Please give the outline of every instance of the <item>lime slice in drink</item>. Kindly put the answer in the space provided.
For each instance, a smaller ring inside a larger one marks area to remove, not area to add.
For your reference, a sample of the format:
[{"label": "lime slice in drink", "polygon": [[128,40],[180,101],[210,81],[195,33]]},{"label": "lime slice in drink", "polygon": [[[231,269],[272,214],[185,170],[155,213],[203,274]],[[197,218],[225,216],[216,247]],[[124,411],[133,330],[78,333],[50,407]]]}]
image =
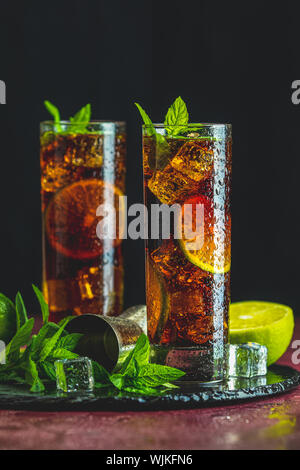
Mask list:
[{"label": "lime slice in drink", "polygon": [[277,361],[283,354],[289,346],[293,334],[294,324],[293,312],[291,308],[285,305],[270,302],[256,301],[244,301],[230,304],[230,323],[229,327],[230,343],[235,344],[239,344],[249,342],[255,342],[264,345],[268,348],[268,365]]},{"label": "lime slice in drink", "polygon": [[7,345],[16,332],[16,312],[15,307],[12,301],[5,296],[4,294],[0,294],[0,340],[4,341]]},{"label": "lime slice in drink", "polygon": [[[204,271],[215,274],[220,273],[226,273],[230,270],[231,256],[231,218],[227,213],[223,224],[216,224],[214,218],[214,211],[213,202],[205,196],[200,195],[190,197],[185,200],[180,214],[181,220],[182,236],[178,241],[181,249],[185,256],[190,262],[199,267]],[[190,234],[195,230],[196,214],[196,209],[198,205],[202,205],[204,209],[204,228],[203,239],[200,235],[200,243],[198,249],[189,248],[191,242],[197,241],[194,234],[192,239],[186,238],[186,234]],[[184,209],[189,206],[193,210],[187,211]]]},{"label": "lime slice in drink", "polygon": [[148,335],[151,341],[159,341],[163,332],[166,321],[167,321],[170,308],[169,303],[169,298],[164,286],[163,278],[159,274],[150,260],[147,260],[147,275],[146,273],[148,287],[147,296],[147,305],[148,327]]}]

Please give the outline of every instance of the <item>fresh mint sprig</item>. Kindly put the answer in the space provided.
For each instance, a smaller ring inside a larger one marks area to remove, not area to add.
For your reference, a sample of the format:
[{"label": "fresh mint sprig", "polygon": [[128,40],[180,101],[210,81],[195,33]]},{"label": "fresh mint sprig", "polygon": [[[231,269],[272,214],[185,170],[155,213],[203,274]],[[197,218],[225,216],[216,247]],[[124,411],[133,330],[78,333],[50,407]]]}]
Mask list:
[{"label": "fresh mint sprig", "polygon": [[[0,382],[15,382],[30,386],[31,392],[39,392],[43,391],[48,383],[55,381],[54,362],[57,358],[67,359],[79,356],[73,352],[82,334],[68,334],[65,329],[70,318],[65,319],[62,325],[60,326],[48,321],[49,313],[48,306],[40,290],[35,285],[33,287],[41,306],[43,320],[43,324],[36,336],[32,334],[34,326],[34,318],[28,318],[24,302],[20,293],[17,294],[15,307],[16,315],[16,332],[5,349],[6,360],[5,363],[0,365]],[[25,351],[22,347],[26,347]]]},{"label": "fresh mint sprig", "polygon": [[[49,309],[41,291],[37,287],[33,286],[34,291],[40,304],[43,320],[43,324],[37,334],[32,334],[34,326],[34,318],[28,318],[24,302],[19,291],[16,297],[16,306],[8,299],[8,306],[15,308],[17,331],[6,348],[6,364],[0,364],[0,382],[4,383],[13,382],[29,386],[32,392],[42,392],[56,380],[56,375],[54,363],[57,359],[73,359],[77,357],[76,347],[82,335],[78,333],[69,334],[65,329],[71,317],[64,318],[58,325],[49,321]],[[121,393],[131,393],[145,395],[157,396],[176,386],[171,382],[183,376],[184,372],[174,368],[149,363],[150,351],[150,344],[146,334],[141,334],[134,348],[127,357],[119,371],[110,373],[100,364],[94,361],[92,362],[96,389],[103,389],[108,396]]]},{"label": "fresh mint sprig", "polygon": [[[187,110],[187,106],[180,96],[173,102],[173,103],[169,108],[165,117],[164,124],[168,135],[174,137],[177,135],[186,131],[189,119],[189,115]],[[135,103],[140,113],[146,127],[146,132],[148,136],[153,136],[155,135],[157,139],[161,141],[163,137],[164,141],[166,141],[163,135],[157,133],[154,127],[150,118],[140,105],[137,103]],[[176,126],[175,128],[171,126]]]},{"label": "fresh mint sprig", "polygon": [[87,126],[91,119],[91,106],[92,105],[88,104],[80,109],[75,115],[70,117],[69,120],[71,124],[68,126],[67,131],[63,131],[60,122],[60,113],[58,109],[54,104],[45,99],[44,104],[46,108],[52,116],[55,124],[55,128],[58,133],[84,133],[88,132]]},{"label": "fresh mint sprig", "polygon": [[101,387],[103,384],[103,378],[105,384],[109,387],[109,382],[120,391],[145,395],[158,395],[165,392],[168,389],[177,387],[176,385],[169,383],[180,378],[185,374],[183,371],[171,367],[149,363],[150,351],[150,345],[148,337],[143,333],[139,338],[134,348],[128,356],[119,372],[110,374],[106,370],[102,371],[103,375]]},{"label": "fresh mint sprig", "polygon": [[[155,137],[156,141],[156,155],[153,156],[153,161],[147,161],[151,169],[158,169],[160,170],[164,168],[168,162],[171,154],[171,151],[168,139],[163,135],[157,132],[150,118],[139,103],[135,103],[140,113],[146,127],[145,128],[146,135],[150,137]],[[174,138],[190,129],[187,128],[189,117],[186,105],[180,96],[173,102],[173,103],[168,110],[164,122],[165,129],[169,138]]]}]

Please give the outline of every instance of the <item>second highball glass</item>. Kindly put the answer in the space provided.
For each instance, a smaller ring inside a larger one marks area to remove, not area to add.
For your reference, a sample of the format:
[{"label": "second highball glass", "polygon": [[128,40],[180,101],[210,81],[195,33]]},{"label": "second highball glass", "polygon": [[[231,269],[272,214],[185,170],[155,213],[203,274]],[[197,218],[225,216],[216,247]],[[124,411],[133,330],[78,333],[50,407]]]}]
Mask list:
[{"label": "second highball glass", "polygon": [[109,315],[117,315],[122,312],[123,300],[123,264],[120,236],[113,239],[101,239],[97,237],[97,208],[101,205],[109,204],[117,209],[120,198],[125,192],[125,164],[126,142],[125,123],[94,121],[80,125],[67,121],[56,122],[46,121],[41,124],[41,176],[43,235],[43,292],[49,306],[51,321],[58,321],[68,315],[79,315],[86,313]]}]

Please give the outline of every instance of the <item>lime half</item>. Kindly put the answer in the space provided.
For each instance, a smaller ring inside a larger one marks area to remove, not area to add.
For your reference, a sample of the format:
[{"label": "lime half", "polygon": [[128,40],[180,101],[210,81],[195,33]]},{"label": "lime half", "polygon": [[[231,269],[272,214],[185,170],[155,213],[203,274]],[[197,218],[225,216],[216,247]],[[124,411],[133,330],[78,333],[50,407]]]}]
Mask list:
[{"label": "lime half", "polygon": [[285,305],[270,302],[254,301],[244,301],[230,304],[230,322],[229,331],[231,344],[239,344],[249,342],[255,342],[264,345],[268,348],[268,365],[277,361],[284,353],[287,349],[292,338],[294,326],[294,321],[293,312],[291,308]]}]

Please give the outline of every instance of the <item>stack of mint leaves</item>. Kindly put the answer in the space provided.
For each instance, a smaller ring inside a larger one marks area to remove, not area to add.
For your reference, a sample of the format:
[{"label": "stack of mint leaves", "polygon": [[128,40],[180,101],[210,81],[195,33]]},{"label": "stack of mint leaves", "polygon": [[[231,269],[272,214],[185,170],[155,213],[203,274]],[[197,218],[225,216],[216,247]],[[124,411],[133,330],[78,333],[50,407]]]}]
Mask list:
[{"label": "stack of mint leaves", "polygon": [[[9,298],[0,293],[2,304],[7,305],[7,314],[11,316],[13,311],[16,316],[16,332],[0,355],[0,383],[16,383],[28,386],[32,392],[42,392],[52,387],[56,380],[56,376],[54,362],[59,359],[72,359],[79,357],[75,350],[78,342],[82,335],[78,333],[69,334],[65,328],[72,317],[67,317],[57,324],[49,321],[49,309],[41,291],[33,285],[34,290],[40,305],[43,323],[40,329],[36,334],[32,334],[34,327],[34,318],[29,318],[21,295],[18,291],[14,305]],[[141,334],[134,348],[127,357],[119,371],[110,373],[98,362],[92,361],[95,385],[97,389],[103,388],[108,395],[118,392],[146,395],[160,395],[169,389],[177,387],[171,382],[183,376],[185,373],[175,368],[149,363],[150,351],[150,345],[146,334]]]}]

